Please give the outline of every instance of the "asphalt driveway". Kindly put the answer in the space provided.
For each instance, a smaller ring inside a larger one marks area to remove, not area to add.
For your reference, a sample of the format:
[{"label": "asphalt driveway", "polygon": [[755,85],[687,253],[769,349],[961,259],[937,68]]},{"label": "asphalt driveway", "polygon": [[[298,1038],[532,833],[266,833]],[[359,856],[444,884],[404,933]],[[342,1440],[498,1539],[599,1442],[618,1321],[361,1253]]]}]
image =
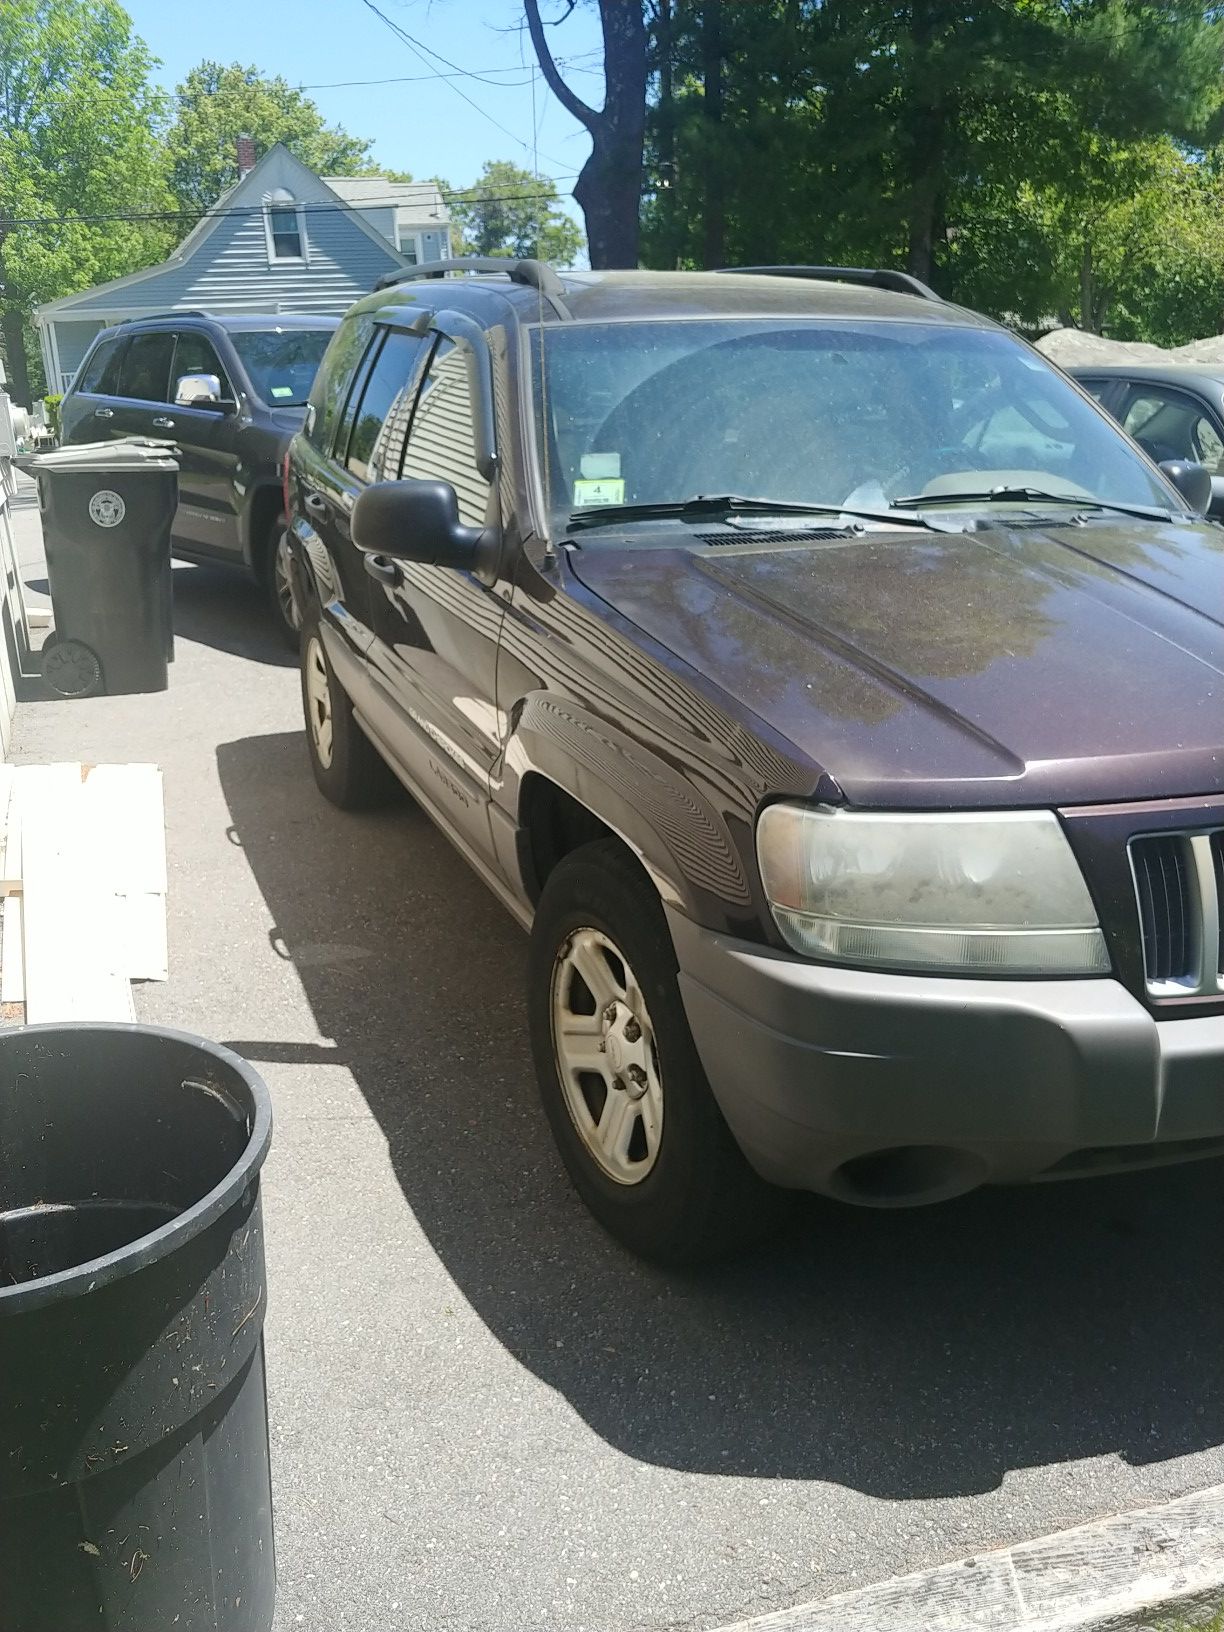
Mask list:
[{"label": "asphalt driveway", "polygon": [[271,1276],[267,1334],[280,1576],[278,1632],[404,1632],[705,1628],[1224,1480],[1224,1172],[1219,1164],[1093,1183],[985,1193],[932,1211],[870,1215],[812,1202],[787,1240],[714,1272],[683,1278],[641,1267],[601,1234],[568,1190],[536,1104],[521,1013],[525,938],[411,804],[374,817],[342,817],[316,796],[300,735],[296,672],[268,631],[257,592],[216,572],[175,571],[179,647],[170,692],[156,697],[24,704],[18,712],[16,759],[157,760],[165,770],[170,862],[171,982],[138,992],[140,1017],[200,1031],[240,1049],[267,1075],[278,1116],[264,1193]]}]

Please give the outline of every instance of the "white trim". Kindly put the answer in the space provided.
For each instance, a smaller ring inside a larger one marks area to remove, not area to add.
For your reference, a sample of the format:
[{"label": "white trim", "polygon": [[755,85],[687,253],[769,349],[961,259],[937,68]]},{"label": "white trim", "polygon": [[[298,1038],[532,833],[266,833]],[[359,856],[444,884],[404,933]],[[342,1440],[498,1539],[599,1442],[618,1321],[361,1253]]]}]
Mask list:
[{"label": "white trim", "polygon": [[[263,219],[266,252],[269,270],[286,266],[310,266],[309,244],[306,232],[305,210],[301,201],[274,199],[265,199],[263,206]],[[299,241],[302,252],[299,256],[276,256],[271,220],[272,210],[286,211],[291,208],[295,211]]]},{"label": "white trim", "polygon": [[[220,198],[212,209],[221,210],[235,206],[239,194],[252,193],[260,197],[255,181],[275,157],[293,173],[299,205],[324,206],[330,201],[388,256],[392,266],[406,264],[393,243],[373,226],[361,213],[360,209],[351,206],[322,179],[278,142],[260,158],[255,167]],[[82,305],[88,306],[101,295],[157,277],[194,259],[206,240],[227,217],[217,214],[206,217],[196,224],[170,256],[154,266],[39,305],[35,310],[39,317],[71,316]],[[272,260],[269,265],[293,266],[309,264],[308,253],[300,263],[295,260]],[[124,318],[136,316],[136,312],[124,312]],[[303,235],[303,246],[308,249],[308,239]],[[318,188],[323,196],[310,196]]]},{"label": "white trim", "polygon": [[414,260],[408,264],[420,265],[422,258],[422,235],[420,230],[397,228],[397,242],[394,246],[398,253],[406,256],[404,245],[407,240],[411,240]]},{"label": "white trim", "polygon": [[58,336],[53,322],[45,326],[45,331],[49,337],[51,368],[47,368],[47,359],[44,355],[44,367],[48,380],[58,382],[58,390],[62,395],[66,389],[63,383],[64,372],[61,367],[58,346]]}]

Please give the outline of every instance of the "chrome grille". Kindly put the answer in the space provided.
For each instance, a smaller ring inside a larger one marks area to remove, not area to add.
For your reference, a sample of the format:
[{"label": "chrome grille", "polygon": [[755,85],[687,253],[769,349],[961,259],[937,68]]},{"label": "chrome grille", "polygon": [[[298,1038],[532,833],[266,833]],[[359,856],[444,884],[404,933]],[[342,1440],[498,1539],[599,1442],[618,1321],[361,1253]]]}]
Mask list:
[{"label": "chrome grille", "polygon": [[1154,834],[1132,839],[1129,850],[1138,903],[1147,988],[1155,996],[1195,995],[1214,996],[1224,990],[1224,928],[1221,923],[1221,904],[1224,899],[1224,830]]}]

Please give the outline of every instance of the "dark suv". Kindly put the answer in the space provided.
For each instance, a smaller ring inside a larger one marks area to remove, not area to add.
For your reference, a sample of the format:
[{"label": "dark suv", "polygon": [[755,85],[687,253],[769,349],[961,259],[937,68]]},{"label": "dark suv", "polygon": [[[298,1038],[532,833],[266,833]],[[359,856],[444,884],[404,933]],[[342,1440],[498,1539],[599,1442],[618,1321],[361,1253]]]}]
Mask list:
[{"label": "dark suv", "polygon": [[299,618],[293,596],[283,509],[283,458],[291,435],[302,424],[307,397],[321,358],[339,320],[324,316],[218,316],[203,312],[184,311],[127,322],[98,334],[61,407],[62,441],[79,443],[136,435],[173,439],[180,450],[179,504],[173,532],[173,552],[184,559],[241,566],[266,587],[273,616],[285,637],[296,647]]},{"label": "dark suv", "polygon": [[378,798],[389,766],[530,934],[528,1017],[544,1106],[573,1182],[601,1221],[638,1252],[675,1262],[721,1249],[771,1218],[782,1186],[879,1206],[932,1202],[983,1183],[1059,1177],[1224,1152],[1224,533],[1199,520],[1210,487],[1199,465],[1157,466],[1077,387],[1021,340],[896,273],[819,268],[747,273],[556,273],[526,261],[492,275],[402,279],[354,307],[331,344],[290,458],[290,514],[304,572],[303,695],[317,785],[342,808]]}]

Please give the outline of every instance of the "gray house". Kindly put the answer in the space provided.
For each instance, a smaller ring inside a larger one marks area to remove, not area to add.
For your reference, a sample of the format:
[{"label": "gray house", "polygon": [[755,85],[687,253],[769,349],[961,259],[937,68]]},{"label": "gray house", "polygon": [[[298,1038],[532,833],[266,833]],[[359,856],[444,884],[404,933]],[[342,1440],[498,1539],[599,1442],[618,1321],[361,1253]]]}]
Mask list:
[{"label": "gray house", "polygon": [[35,310],[49,390],[66,390],[97,331],[118,321],[159,312],[192,309],[224,313],[341,313],[372,288],[377,278],[388,271],[450,255],[449,216],[442,196],[434,184],[397,184],[380,177],[321,179],[278,143],[256,163],[248,140],[239,141],[240,179],[190,232],[167,262],[42,305]]}]

